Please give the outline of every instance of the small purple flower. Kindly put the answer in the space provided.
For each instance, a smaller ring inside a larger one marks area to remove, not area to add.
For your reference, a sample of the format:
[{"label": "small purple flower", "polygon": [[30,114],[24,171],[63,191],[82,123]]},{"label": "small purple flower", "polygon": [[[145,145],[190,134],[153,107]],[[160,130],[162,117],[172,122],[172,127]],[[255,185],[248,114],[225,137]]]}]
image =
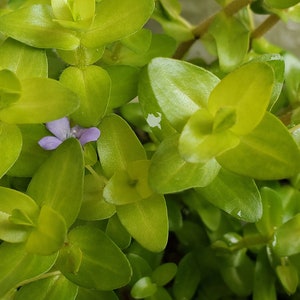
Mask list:
[{"label": "small purple flower", "polygon": [[69,138],[77,138],[82,146],[89,142],[94,141],[98,139],[100,135],[100,131],[97,127],[84,128],[77,125],[71,128],[69,119],[66,117],[60,119],[46,123],[46,126],[49,131],[55,135],[53,136],[47,136],[43,138],[38,142],[40,146],[46,150],[51,150],[55,149],[65,140]]}]

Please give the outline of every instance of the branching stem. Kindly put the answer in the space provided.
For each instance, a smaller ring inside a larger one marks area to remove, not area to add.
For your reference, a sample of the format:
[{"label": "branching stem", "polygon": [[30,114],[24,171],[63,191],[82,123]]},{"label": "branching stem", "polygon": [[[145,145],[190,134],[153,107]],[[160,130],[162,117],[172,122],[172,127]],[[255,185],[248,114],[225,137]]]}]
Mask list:
[{"label": "branching stem", "polygon": [[[183,57],[197,39],[198,39],[206,33],[209,27],[216,16],[219,12],[218,12],[205,20],[195,27],[192,31],[193,35],[194,35],[194,39],[181,43],[177,49],[173,57],[179,59]],[[235,0],[222,9],[221,12],[224,12],[226,15],[231,16],[238,12],[241,9],[246,6],[250,4],[254,0]]]},{"label": "branching stem", "polygon": [[259,38],[265,34],[268,31],[280,20],[279,16],[272,14],[252,32],[251,37],[252,39]]}]

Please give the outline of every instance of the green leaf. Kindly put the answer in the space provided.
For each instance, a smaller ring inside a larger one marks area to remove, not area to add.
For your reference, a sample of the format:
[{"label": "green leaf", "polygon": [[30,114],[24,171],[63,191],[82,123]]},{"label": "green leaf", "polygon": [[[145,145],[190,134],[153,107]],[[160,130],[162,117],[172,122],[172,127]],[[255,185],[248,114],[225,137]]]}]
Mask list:
[{"label": "green leaf", "polygon": [[297,289],[299,281],[298,274],[298,272],[295,266],[291,264],[287,264],[289,265],[281,265],[276,267],[276,273],[279,279],[285,290],[289,295],[295,293]]},{"label": "green leaf", "polygon": [[273,70],[275,82],[274,81],[273,89],[269,105],[269,109],[274,109],[274,106],[276,109],[276,102],[278,99],[281,93],[283,85],[283,83],[285,80],[285,62],[283,57],[279,54],[275,54],[271,53],[273,54],[265,54],[255,57],[252,61],[264,62],[268,64]]},{"label": "green leaf", "polygon": [[112,114],[104,118],[98,128],[101,130],[101,136],[97,142],[97,147],[102,167],[103,167],[104,173],[108,178],[112,176],[116,170],[120,170],[121,169],[126,170],[128,163],[133,161],[140,160],[146,160],[146,154],[144,149],[140,142],[128,124],[120,117],[116,115]]},{"label": "green leaf", "polygon": [[[128,0],[125,2],[120,0],[112,2],[108,0],[104,0],[97,4],[94,21],[91,27],[86,31],[81,40],[82,44],[87,47],[96,47],[107,44],[120,39],[141,29],[151,15],[154,8],[154,0]],[[135,18],[131,18],[134,14]]]},{"label": "green leaf", "polygon": [[110,218],[115,212],[115,206],[111,204],[106,202],[103,197],[103,190],[105,185],[106,179],[98,175],[89,174],[84,176],[84,181],[83,198],[82,203],[78,217],[79,219],[91,221],[96,220],[100,220]]},{"label": "green leaf", "polygon": [[15,164],[9,169],[8,173],[10,176],[25,177],[32,177],[33,175],[48,156],[49,152],[40,147],[37,142],[38,141],[45,136],[49,134],[45,127],[41,124],[25,124],[18,126],[21,132],[23,141],[21,151],[19,156]]},{"label": "green leaf", "polygon": [[158,286],[157,289],[157,291],[151,296],[146,298],[146,300],[172,300],[171,296],[170,295],[166,289],[162,287]]},{"label": "green leaf", "polygon": [[291,104],[296,104],[298,101],[299,88],[300,88],[299,84],[300,80],[300,60],[296,57],[293,55],[289,53],[288,53],[284,55],[285,73],[285,85],[288,99]]},{"label": "green leaf", "polygon": [[170,282],[174,277],[176,275],[177,269],[177,265],[174,263],[164,263],[156,268],[153,272],[151,277],[153,282],[157,284],[159,286],[163,286]]},{"label": "green leaf", "polygon": [[102,291],[90,289],[85,289],[81,287],[79,287],[78,292],[78,296],[77,294],[76,300],[115,300],[119,300],[119,299],[113,291]]},{"label": "green leaf", "polygon": [[48,74],[48,64],[46,55],[45,50],[31,47],[10,38],[7,38],[1,46],[0,51],[0,66],[4,69],[8,69],[15,73],[19,79],[23,79],[35,77],[42,77],[46,78]]},{"label": "green leaf", "polygon": [[28,253],[24,248],[24,244],[18,244],[2,243],[0,246],[0,254],[1,258],[0,265],[0,295],[4,295],[10,290],[19,286],[23,281],[40,275],[48,271],[53,265],[58,255],[55,254],[47,256],[41,256],[34,254]]},{"label": "green leaf", "polygon": [[132,203],[150,197],[153,193],[152,189],[148,186],[148,173],[150,161],[146,160],[141,160],[128,163],[127,170],[117,170],[110,179],[106,185],[103,192],[104,197],[107,202],[116,205],[122,205]]},{"label": "green leaf", "polygon": [[7,124],[0,121],[0,142],[1,146],[0,151],[0,178],[10,169],[17,159],[19,155],[22,148],[22,137],[21,133],[19,129],[16,125],[12,124]]},{"label": "green leaf", "polygon": [[19,80],[13,72],[9,70],[5,69],[1,70],[0,71],[0,110],[4,109],[8,107],[18,100],[20,98],[21,90],[21,85]]},{"label": "green leaf", "polygon": [[129,253],[128,252],[127,257],[131,265],[133,272],[130,284],[131,286],[141,278],[144,277],[148,277],[151,275],[152,271],[152,270],[149,264],[146,259],[141,256],[134,253]]},{"label": "green leaf", "polygon": [[234,17],[226,15],[226,13],[219,13],[213,20],[208,32],[212,35],[216,43],[220,67],[223,72],[229,72],[235,69],[238,65],[242,63],[248,51],[249,47],[249,31],[241,21]]},{"label": "green leaf", "polygon": [[129,246],[131,241],[131,237],[121,223],[117,215],[115,213],[108,221],[106,229],[106,233],[116,244],[120,249],[124,249],[128,247]]},{"label": "green leaf", "polygon": [[26,6],[6,14],[5,14],[0,17],[0,28],[2,33],[31,46],[39,48],[55,48],[67,50],[71,50],[76,48],[79,46],[80,42],[79,38],[71,30],[64,29],[53,21],[52,9],[49,5],[41,4],[34,5]]},{"label": "green leaf", "polygon": [[168,223],[166,205],[163,195],[153,194],[150,198],[125,205],[117,206],[117,213],[120,220],[123,225],[133,238],[145,248],[153,252],[160,252],[165,248],[168,238]]},{"label": "green leaf", "polygon": [[3,240],[11,243],[22,242],[26,240],[39,213],[39,209],[37,205],[34,200],[25,194],[9,188],[0,187],[0,199],[1,197],[0,206],[0,238]]},{"label": "green leaf", "polygon": [[47,299],[48,300],[64,299],[73,300],[77,299],[76,297],[78,289],[78,286],[77,286],[68,280],[62,275],[55,275],[48,278],[38,280],[22,287],[16,294],[15,300]]},{"label": "green leaf", "polygon": [[132,50],[134,46],[131,46],[131,49],[124,45],[122,40],[111,45],[107,47],[101,60],[108,65],[121,65],[119,66],[128,65],[138,67],[142,67],[146,65],[152,58],[159,57],[171,57],[174,53],[176,48],[176,44],[175,40],[171,37],[165,34],[152,34],[151,44],[147,51],[143,52],[143,51],[136,52],[136,50]]},{"label": "green leaf", "polygon": [[270,98],[272,91],[274,80],[273,72],[270,66],[265,63],[253,62],[244,65],[223,78],[211,94],[208,101],[208,110],[214,117],[221,108],[235,108],[236,118],[235,124],[229,129],[234,133],[238,135],[244,135],[250,133],[259,123],[262,119],[269,104]]},{"label": "green leaf", "polygon": [[151,30],[143,28],[142,29],[126,37],[121,40],[121,43],[134,52],[139,53],[145,53],[149,48],[151,44],[152,34]]},{"label": "green leaf", "polygon": [[256,222],[262,217],[262,204],[259,192],[253,179],[246,177],[240,176],[225,170],[226,169],[221,168],[217,176],[208,186],[201,188],[197,188],[196,190],[199,195],[216,206],[234,217],[247,222]]},{"label": "green leaf", "polygon": [[[140,86],[140,90],[145,89],[144,93],[147,95],[153,93],[154,99],[152,99],[150,104],[144,104],[148,106],[146,111],[148,114],[157,114],[157,103],[164,115],[175,129],[181,130],[191,115],[197,111],[201,107],[205,107],[207,104],[208,98],[211,92],[220,80],[216,76],[206,70],[186,62],[167,58],[155,58],[149,63],[147,70],[147,76]],[[145,101],[142,96],[141,102]]]},{"label": "green leaf", "polygon": [[191,24],[187,20],[181,16],[181,6],[179,1],[162,0],[157,2],[156,9],[152,17],[155,20],[160,23],[163,28],[164,32],[173,37],[179,42],[193,39],[192,28]]},{"label": "green leaf", "polygon": [[180,156],[178,149],[178,136],[177,134],[165,139],[160,145],[152,157],[149,172],[149,182],[152,188],[158,192],[163,194],[177,192],[193,187],[198,187],[205,186],[213,180],[217,174],[220,168],[219,164],[214,160],[210,160],[204,164],[195,164],[187,162]]},{"label": "green leaf", "polygon": [[51,5],[53,9],[53,13],[56,19],[54,20],[64,27],[72,29],[87,29],[91,24],[93,20],[95,11],[95,1],[93,0],[84,1],[80,0],[76,0],[71,2],[67,2],[58,0],[52,0]]},{"label": "green leaf", "polygon": [[77,49],[73,50],[61,50],[57,49],[58,54],[66,63],[70,65],[81,66],[86,66],[91,65],[99,60],[102,56],[104,52],[104,47],[91,48],[87,48],[80,45]]},{"label": "green leaf", "polygon": [[[213,119],[212,115],[205,109],[200,109],[193,114],[184,127],[179,139],[179,143],[178,147],[180,155],[188,162],[193,163],[207,163],[208,161],[237,146],[240,140],[238,136],[230,130],[219,131],[214,129],[215,123],[218,128],[218,117],[215,116],[216,122]],[[228,121],[224,121],[223,125],[220,124],[219,126],[227,126]],[[229,125],[233,124],[229,119]]]},{"label": "green leaf", "polygon": [[26,243],[26,250],[31,253],[42,255],[50,255],[58,251],[62,247],[66,237],[67,231],[66,224],[64,218],[60,214],[50,207],[44,204],[41,209],[40,214],[38,218],[36,227],[30,234]]},{"label": "green leaf", "polygon": [[69,234],[69,242],[70,247],[79,247],[82,253],[82,259],[80,267],[76,273],[69,272],[68,270],[61,269],[62,273],[71,281],[83,287],[109,291],[126,285],[129,281],[131,276],[131,270],[130,265],[126,257],[116,245],[100,230],[96,228],[88,226],[81,226],[73,229]]},{"label": "green leaf", "polygon": [[291,135],[283,124],[276,117],[269,113],[266,113],[261,123],[249,134],[241,137],[240,143],[236,148],[229,150],[217,157],[217,161],[225,168],[242,175],[252,177],[256,179],[267,180],[288,178],[298,173],[300,169],[300,161],[298,148]]},{"label": "green leaf", "polygon": [[[206,227],[213,231],[216,231],[220,227],[222,216],[221,210],[213,204],[205,199],[204,197],[199,197],[199,194],[194,190],[190,190],[185,193],[184,202],[191,210],[195,210],[199,215],[201,219]],[[167,202],[169,209],[169,207],[169,202]]]},{"label": "green leaf", "polygon": [[297,238],[300,231],[300,214],[296,214],[295,216],[283,224],[275,231],[272,243],[272,246],[276,254],[280,256],[288,256],[296,254],[300,252],[300,242],[298,238]]},{"label": "green leaf", "polygon": [[0,111],[0,119],[9,123],[39,123],[51,121],[66,116],[75,110],[78,106],[79,99],[77,97],[72,91],[66,88],[57,81],[52,79],[44,78],[23,79],[21,83],[22,87],[22,93],[20,99],[6,108]]},{"label": "green leaf", "polygon": [[235,253],[225,256],[219,258],[219,265],[221,274],[224,281],[227,285],[237,296],[244,297],[249,296],[251,293],[253,288],[254,272],[254,266],[253,262],[246,254],[246,249],[235,252]]},{"label": "green leaf", "polygon": [[106,71],[107,71],[111,79],[111,91],[110,95],[109,106],[111,109],[116,108],[128,102],[134,98],[137,94],[137,88],[139,72],[139,69],[131,66],[117,65],[119,66],[112,66],[106,67]]},{"label": "green leaf", "polygon": [[71,115],[74,122],[84,127],[96,126],[104,115],[106,111],[109,99],[110,89],[110,78],[105,70],[97,66],[88,66],[83,69],[75,67],[70,67],[64,70],[60,77],[60,82],[79,96],[80,100],[80,107]]},{"label": "green leaf", "polygon": [[258,253],[257,260],[255,266],[254,277],[253,296],[253,300],[277,300],[275,285],[275,278],[273,270],[271,267],[266,254],[265,248]]},{"label": "green leaf", "polygon": [[71,138],[62,143],[43,164],[40,169],[36,172],[31,181],[28,188],[28,194],[40,205],[47,205],[63,216],[68,227],[74,222],[77,217],[82,202],[83,184],[83,173],[84,169],[83,162],[83,156],[81,147],[79,143],[76,139]]},{"label": "green leaf", "polygon": [[283,214],[283,208],[282,199],[276,191],[271,189],[267,187],[263,187],[260,191],[262,199],[263,213],[261,219],[255,224],[260,233],[268,236],[272,236],[275,230],[282,224]]},{"label": "green leaf", "polygon": [[288,8],[295,5],[300,2],[299,0],[265,0],[266,5],[270,6],[274,8],[283,9]]},{"label": "green leaf", "polygon": [[64,272],[68,272],[76,275],[81,265],[82,261],[83,254],[79,246],[74,244],[70,245],[69,243],[65,243],[64,247],[60,249],[58,258],[55,266],[59,269],[64,270]]},{"label": "green leaf", "polygon": [[136,299],[143,299],[152,295],[156,292],[157,288],[157,286],[156,284],[152,282],[150,277],[142,277],[144,278],[140,278],[133,286],[130,293],[133,298]]},{"label": "green leaf", "polygon": [[197,262],[195,255],[191,252],[187,253],[179,262],[178,269],[173,287],[173,293],[176,300],[187,299],[192,299],[197,289],[198,285],[201,280],[202,276],[201,271]]}]

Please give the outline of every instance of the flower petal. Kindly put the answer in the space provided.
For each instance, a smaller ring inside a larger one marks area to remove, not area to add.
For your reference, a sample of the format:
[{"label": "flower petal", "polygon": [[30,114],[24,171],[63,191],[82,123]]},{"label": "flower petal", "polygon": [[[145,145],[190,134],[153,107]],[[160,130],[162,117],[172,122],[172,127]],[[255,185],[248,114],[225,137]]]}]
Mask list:
[{"label": "flower petal", "polygon": [[66,117],[60,119],[46,123],[46,126],[48,130],[52,133],[59,139],[62,141],[69,137],[70,133],[70,126],[69,119]]},{"label": "flower petal", "polygon": [[52,150],[57,148],[62,142],[61,140],[56,137],[52,136],[47,136],[39,140],[38,144],[43,148],[46,150]]},{"label": "flower petal", "polygon": [[80,129],[80,136],[77,136],[81,144],[81,145],[85,145],[87,143],[92,141],[96,141],[99,137],[100,135],[100,131],[99,129],[95,127],[91,127],[91,128],[84,129]]}]

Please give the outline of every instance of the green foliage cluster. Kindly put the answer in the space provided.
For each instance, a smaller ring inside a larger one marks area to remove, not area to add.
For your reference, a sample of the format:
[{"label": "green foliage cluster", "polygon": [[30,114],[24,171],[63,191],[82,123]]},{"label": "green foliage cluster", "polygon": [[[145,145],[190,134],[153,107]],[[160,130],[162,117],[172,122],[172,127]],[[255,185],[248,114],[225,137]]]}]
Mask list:
[{"label": "green foliage cluster", "polygon": [[[178,0],[10,0],[0,2],[0,297],[4,300],[48,299],[89,300],[145,299],[150,300],[206,300],[250,299],[257,300],[300,299],[300,271],[300,60],[287,51],[269,43],[263,36],[278,20],[300,20],[300,0],[217,0],[221,10],[195,27],[182,17]],[[37,143],[44,137],[50,135],[46,124],[67,116],[72,124],[85,128],[96,127],[102,132],[98,140],[83,145],[71,134],[54,150],[45,150]],[[209,64],[200,57],[189,61],[186,55],[192,44],[199,39],[216,60]],[[254,14],[264,14],[267,18],[255,28],[253,20]],[[156,33],[149,29],[149,21],[160,24],[162,33]]]}]

